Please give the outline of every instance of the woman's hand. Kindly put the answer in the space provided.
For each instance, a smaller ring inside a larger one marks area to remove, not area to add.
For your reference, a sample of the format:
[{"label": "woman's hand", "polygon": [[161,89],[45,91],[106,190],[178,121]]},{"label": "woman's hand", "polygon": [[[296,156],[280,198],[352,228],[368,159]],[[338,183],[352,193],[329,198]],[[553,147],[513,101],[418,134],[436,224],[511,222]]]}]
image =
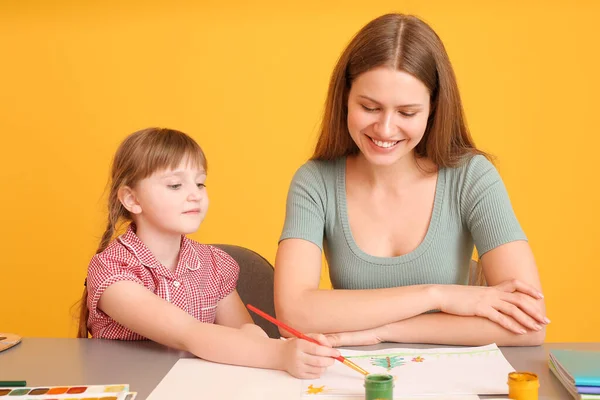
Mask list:
[{"label": "woman's hand", "polygon": [[464,316],[475,316],[484,317],[517,334],[525,334],[527,330],[540,331],[542,326],[550,322],[543,313],[538,301],[543,298],[542,294],[532,286],[521,281],[514,279],[489,287],[450,285],[437,285],[437,292],[439,296],[440,311],[450,314]]},{"label": "woman's hand", "polygon": [[324,371],[335,362],[334,357],[340,356],[339,350],[333,349],[324,335],[316,334],[306,335],[318,341],[321,345],[301,339],[292,338],[285,340],[284,369],[291,375],[297,378],[306,379],[314,379],[319,378]]}]

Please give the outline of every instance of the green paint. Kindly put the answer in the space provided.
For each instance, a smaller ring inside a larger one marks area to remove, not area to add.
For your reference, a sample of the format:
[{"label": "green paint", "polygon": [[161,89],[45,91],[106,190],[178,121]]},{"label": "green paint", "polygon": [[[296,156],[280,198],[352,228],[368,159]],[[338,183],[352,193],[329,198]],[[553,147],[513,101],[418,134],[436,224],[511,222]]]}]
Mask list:
[{"label": "green paint", "polygon": [[13,389],[9,395],[10,396],[22,396],[30,392],[31,389]]},{"label": "green paint", "polygon": [[394,380],[392,376],[387,374],[370,374],[365,377],[365,400],[393,400],[393,394]]}]

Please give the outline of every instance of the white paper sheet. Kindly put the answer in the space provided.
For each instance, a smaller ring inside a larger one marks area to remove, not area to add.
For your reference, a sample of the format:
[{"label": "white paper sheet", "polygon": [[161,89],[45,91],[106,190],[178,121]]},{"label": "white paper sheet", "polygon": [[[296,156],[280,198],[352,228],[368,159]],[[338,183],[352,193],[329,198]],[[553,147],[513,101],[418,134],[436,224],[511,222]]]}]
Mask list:
[{"label": "white paper sheet", "polygon": [[[462,400],[478,400],[477,394],[507,394],[507,375],[514,370],[495,345],[475,348],[430,349],[426,350],[394,348],[373,352],[342,350],[342,354],[371,372],[387,372],[387,357],[390,357],[390,374],[397,377],[394,390],[394,398],[402,400],[437,400],[441,399]],[[308,381],[294,378],[285,372],[219,364],[191,358],[178,361],[149,396],[147,400],[165,400],[195,398],[229,400],[275,400],[324,399],[333,397],[337,400],[364,398],[363,376],[338,362],[331,367],[321,379]],[[306,394],[306,388],[310,385],[327,389],[314,394]],[[384,366],[374,366],[375,362]]]},{"label": "white paper sheet", "polygon": [[[285,372],[232,366],[212,363],[196,359],[180,359],[149,396],[147,400],[200,399],[241,400],[301,400],[301,387],[302,381],[294,378]],[[478,400],[479,396],[466,395],[464,396],[398,397],[401,400]],[[346,400],[344,396],[336,396],[334,400]],[[317,397],[324,400],[328,397],[322,395]]]},{"label": "white paper sheet", "polygon": [[208,362],[198,359],[180,359],[173,367],[149,396],[147,400],[200,399],[239,400],[300,399],[300,388],[301,380],[295,379],[286,372],[234,366]]},{"label": "white paper sheet", "polygon": [[[429,396],[425,395],[421,396],[402,396],[398,397],[395,393],[394,395],[394,400],[480,400],[479,396],[475,395],[449,395]],[[328,396],[322,395],[314,398],[320,400],[351,400],[364,399],[365,395],[363,393],[362,397],[350,396]],[[501,398],[493,398],[493,400],[506,400]],[[302,400],[308,399],[312,397],[301,397]]]},{"label": "white paper sheet", "polygon": [[[386,373],[395,377],[394,398],[408,398],[412,396],[485,395],[497,395],[508,394],[508,387],[507,383],[508,373],[514,371],[497,346],[493,344],[481,347],[463,348],[413,349],[401,348],[392,348],[376,351],[363,351],[341,350],[342,355],[371,373]],[[321,397],[364,398],[364,376],[337,361],[320,379],[302,381],[301,395],[304,399]]]}]

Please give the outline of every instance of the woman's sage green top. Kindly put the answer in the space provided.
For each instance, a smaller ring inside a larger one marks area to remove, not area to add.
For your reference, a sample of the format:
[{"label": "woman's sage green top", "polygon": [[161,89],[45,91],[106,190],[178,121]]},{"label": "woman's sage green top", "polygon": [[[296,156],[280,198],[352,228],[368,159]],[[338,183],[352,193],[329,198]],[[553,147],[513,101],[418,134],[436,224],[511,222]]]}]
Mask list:
[{"label": "woman's sage green top", "polygon": [[426,236],[419,246],[410,253],[396,257],[377,257],[365,253],[355,243],[350,229],[347,211],[345,178],[346,157],[331,161],[310,161],[299,168],[293,179],[288,193],[285,224],[280,240],[298,238],[312,242],[324,251],[329,267],[332,286],[337,289],[370,289],[422,284],[467,284],[469,265],[475,245],[480,256],[493,249],[508,242],[527,239],[514,213],[505,187],[495,167],[485,157],[478,155],[466,159],[459,167],[440,169],[437,180],[433,210]]}]

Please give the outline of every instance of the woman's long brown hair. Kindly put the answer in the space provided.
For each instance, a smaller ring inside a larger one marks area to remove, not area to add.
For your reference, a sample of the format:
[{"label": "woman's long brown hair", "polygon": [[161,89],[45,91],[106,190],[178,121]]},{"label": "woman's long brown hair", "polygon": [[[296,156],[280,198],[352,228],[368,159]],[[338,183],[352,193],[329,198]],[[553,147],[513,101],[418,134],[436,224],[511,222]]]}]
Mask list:
[{"label": "woman's long brown hair", "polygon": [[371,21],[358,32],[340,56],[331,77],[320,133],[312,158],[319,160],[331,160],[344,156],[358,153],[359,149],[350,136],[347,125],[348,111],[348,95],[353,81],[360,75],[374,68],[384,66],[409,73],[417,78],[428,88],[431,98],[431,110],[424,136],[415,149],[416,158],[428,157],[437,167],[455,167],[466,154],[486,154],[476,148],[467,127],[455,75],[444,46],[437,34],[426,23],[414,16],[399,14],[386,14]]}]

